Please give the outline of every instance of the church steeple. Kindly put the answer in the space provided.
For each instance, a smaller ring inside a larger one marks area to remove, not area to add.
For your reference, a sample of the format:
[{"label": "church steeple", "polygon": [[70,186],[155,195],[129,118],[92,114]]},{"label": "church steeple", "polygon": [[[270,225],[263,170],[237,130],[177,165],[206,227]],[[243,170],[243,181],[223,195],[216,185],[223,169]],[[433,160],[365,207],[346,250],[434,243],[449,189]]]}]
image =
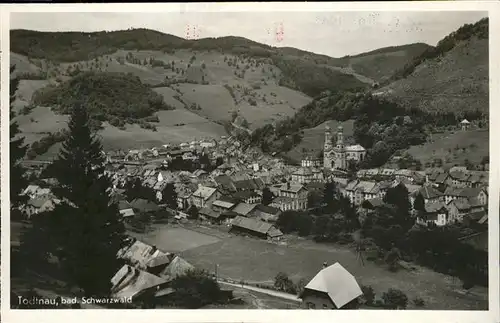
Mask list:
[{"label": "church steeple", "polygon": [[344,149],[345,145],[344,147],[343,129],[343,128],[344,127],[340,126],[338,127],[337,138],[337,144],[336,142],[337,149]]},{"label": "church steeple", "polygon": [[325,128],[325,137],[324,148],[324,152],[328,151],[332,149],[331,136],[330,126],[329,128],[328,124]]}]

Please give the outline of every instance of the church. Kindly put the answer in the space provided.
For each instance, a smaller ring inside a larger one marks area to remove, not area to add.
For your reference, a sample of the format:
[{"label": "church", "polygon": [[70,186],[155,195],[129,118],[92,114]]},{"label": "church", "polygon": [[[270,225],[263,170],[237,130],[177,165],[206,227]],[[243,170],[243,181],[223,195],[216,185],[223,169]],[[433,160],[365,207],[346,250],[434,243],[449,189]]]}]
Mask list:
[{"label": "church", "polygon": [[330,127],[326,125],[325,131],[324,158],[323,167],[327,169],[334,170],[347,170],[349,161],[353,161],[357,163],[363,160],[366,156],[366,151],[363,147],[359,145],[345,146],[344,142],[343,129],[342,125],[338,127],[336,144],[337,145],[333,146],[332,141],[332,137]]}]

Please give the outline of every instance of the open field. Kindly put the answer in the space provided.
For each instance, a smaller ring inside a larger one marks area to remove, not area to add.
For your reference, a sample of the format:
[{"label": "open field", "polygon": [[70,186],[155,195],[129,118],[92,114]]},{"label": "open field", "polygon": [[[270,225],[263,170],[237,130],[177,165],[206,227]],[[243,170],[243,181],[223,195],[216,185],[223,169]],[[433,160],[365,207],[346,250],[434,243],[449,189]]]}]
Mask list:
[{"label": "open field", "polygon": [[468,131],[458,131],[433,134],[431,141],[422,145],[410,147],[407,152],[422,162],[423,165],[436,159],[442,159],[444,165],[464,164],[464,160],[468,159],[472,164],[479,164],[484,156],[489,156],[489,130],[470,130]]},{"label": "open field", "polygon": [[[411,300],[420,296],[426,303],[425,309],[445,309],[450,310],[483,309],[487,308],[487,289],[474,286],[470,295],[463,295],[460,281],[424,268],[411,272],[403,270],[393,273],[386,268],[368,261],[363,266],[357,258],[355,253],[347,247],[315,243],[311,241],[294,239],[287,246],[272,244],[262,240],[246,237],[232,235],[212,228],[205,227],[194,234],[183,233],[191,231],[187,229],[171,231],[171,225],[156,225],[151,233],[141,234],[140,238],[147,242],[154,243],[158,248],[168,251],[172,249],[183,250],[180,255],[194,265],[212,271],[215,265],[219,265],[218,273],[220,277],[229,278],[236,281],[243,280],[250,283],[271,283],[278,272],[282,271],[288,274],[292,280],[297,281],[302,278],[309,280],[320,270],[323,262],[333,263],[339,262],[356,277],[360,284],[372,286],[379,297],[390,287],[403,290]],[[214,236],[212,240],[204,237],[207,235]],[[199,243],[200,246],[192,248]],[[161,236],[158,230],[162,230]]]},{"label": "open field", "polygon": [[348,120],[344,122],[340,122],[335,120],[329,120],[313,128],[305,129],[302,141],[287,154],[290,157],[295,160],[300,161],[305,154],[311,154],[316,157],[324,147],[325,130],[326,124],[331,128],[332,136],[335,139],[338,126],[342,125],[344,129],[344,138],[347,143],[352,143],[352,137],[354,129],[354,120]]}]

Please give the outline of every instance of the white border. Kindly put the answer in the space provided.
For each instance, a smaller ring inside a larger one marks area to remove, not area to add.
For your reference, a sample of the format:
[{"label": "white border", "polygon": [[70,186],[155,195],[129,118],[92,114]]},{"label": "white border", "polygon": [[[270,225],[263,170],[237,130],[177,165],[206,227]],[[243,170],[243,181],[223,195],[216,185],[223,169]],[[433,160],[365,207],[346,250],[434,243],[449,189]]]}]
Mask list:
[{"label": "white border", "polygon": [[323,3],[319,2],[283,3],[204,3],[160,4],[52,4],[0,5],[1,77],[1,141],[2,145],[1,160],[2,208],[1,263],[2,319],[6,322],[35,322],[39,323],[104,321],[110,319],[122,322],[148,322],[155,319],[164,322],[311,322],[330,322],[334,320],[342,322],[383,322],[387,321],[402,322],[461,322],[496,323],[500,322],[499,272],[499,187],[499,152],[500,146],[490,139],[489,239],[489,311],[385,311],[379,310],[361,311],[352,311],[256,310],[86,310],[56,310],[30,311],[10,310],[10,242],[9,205],[4,202],[9,200],[9,155],[8,151],[9,97],[8,93],[9,61],[9,12],[16,12],[179,12],[234,12],[251,11],[255,12],[278,11],[284,12],[323,11],[478,11],[489,11],[490,29],[490,138],[500,138],[500,127],[496,129],[495,124],[500,121],[498,107],[500,101],[499,58],[500,3],[496,1],[440,1],[438,2],[383,2]]}]

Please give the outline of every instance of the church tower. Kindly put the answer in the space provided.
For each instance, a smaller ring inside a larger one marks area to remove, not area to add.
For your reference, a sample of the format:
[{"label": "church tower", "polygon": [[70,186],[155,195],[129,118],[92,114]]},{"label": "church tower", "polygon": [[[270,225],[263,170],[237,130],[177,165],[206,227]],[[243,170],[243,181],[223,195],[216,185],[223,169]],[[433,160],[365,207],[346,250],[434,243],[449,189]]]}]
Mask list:
[{"label": "church tower", "polygon": [[343,128],[344,127],[340,126],[338,128],[336,145],[334,149],[335,155],[335,168],[338,169],[346,169],[347,167],[345,146],[344,143],[343,132]]},{"label": "church tower", "polygon": [[333,159],[334,161],[333,154],[333,148],[331,142],[331,134],[330,127],[326,125],[325,130],[325,139],[323,153],[324,162],[323,163],[323,167],[327,169],[332,169],[334,165],[333,164]]}]

